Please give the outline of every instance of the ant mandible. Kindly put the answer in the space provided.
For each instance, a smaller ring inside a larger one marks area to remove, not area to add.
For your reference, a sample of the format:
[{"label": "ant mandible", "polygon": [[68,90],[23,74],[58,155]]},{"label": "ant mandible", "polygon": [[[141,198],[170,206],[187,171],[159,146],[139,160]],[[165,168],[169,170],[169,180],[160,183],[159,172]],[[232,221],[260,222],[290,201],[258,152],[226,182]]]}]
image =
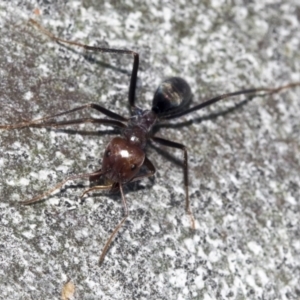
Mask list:
[{"label": "ant mandible", "polygon": [[[104,152],[101,169],[93,173],[80,174],[66,179],[41,195],[20,203],[26,205],[38,202],[60,188],[68,181],[81,178],[89,178],[89,180],[98,182],[100,178],[105,177],[107,184],[93,186],[83,192],[81,198],[89,192],[97,190],[104,190],[119,189],[124,209],[124,217],[114,229],[107,241],[100,256],[99,263],[102,263],[113,239],[129,215],[126,201],[123,190],[123,185],[155,175],[155,168],[151,161],[146,157],[145,150],[149,140],[168,147],[179,149],[184,153],[183,171],[185,191],[185,209],[191,220],[191,227],[195,230],[195,221],[190,206],[188,186],[188,155],[186,147],[182,144],[154,136],[153,127],[162,120],[167,120],[179,117],[201,109],[226,98],[239,95],[252,95],[260,93],[273,94],[289,88],[300,86],[300,82],[292,83],[275,88],[258,88],[246,89],[220,95],[212,98],[190,108],[189,105],[192,99],[192,93],[190,87],[186,81],[179,77],[171,77],[164,80],[157,89],[154,95],[151,110],[143,110],[135,105],[135,94],[139,61],[139,53],[130,50],[96,47],[62,39],[55,36],[33,19],[29,19],[29,23],[36,27],[43,33],[56,42],[81,47],[88,51],[95,51],[133,56],[133,65],[130,81],[128,99],[131,116],[126,118],[94,103],[90,103],[64,112],[34,120],[10,125],[1,125],[0,129],[17,129],[29,127],[58,127],[77,124],[90,123],[105,125],[120,128],[121,136],[113,138],[107,146]],[[71,113],[88,108],[95,109],[109,118],[84,118],[57,122],[48,120]],[[139,172],[143,166],[149,171],[143,173]]]}]

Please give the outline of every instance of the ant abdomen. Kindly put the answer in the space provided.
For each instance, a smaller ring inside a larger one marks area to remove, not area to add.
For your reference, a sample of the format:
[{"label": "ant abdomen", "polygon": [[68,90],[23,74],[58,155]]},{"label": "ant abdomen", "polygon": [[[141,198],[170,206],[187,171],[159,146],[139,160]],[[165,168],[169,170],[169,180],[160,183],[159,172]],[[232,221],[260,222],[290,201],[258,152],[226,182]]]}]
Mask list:
[{"label": "ant abdomen", "polygon": [[183,79],[179,77],[171,77],[166,79],[160,84],[155,93],[152,104],[152,111],[159,116],[164,116],[168,115],[173,114],[178,111],[180,111],[184,108],[188,107],[192,99],[192,95],[190,87],[188,83]]}]

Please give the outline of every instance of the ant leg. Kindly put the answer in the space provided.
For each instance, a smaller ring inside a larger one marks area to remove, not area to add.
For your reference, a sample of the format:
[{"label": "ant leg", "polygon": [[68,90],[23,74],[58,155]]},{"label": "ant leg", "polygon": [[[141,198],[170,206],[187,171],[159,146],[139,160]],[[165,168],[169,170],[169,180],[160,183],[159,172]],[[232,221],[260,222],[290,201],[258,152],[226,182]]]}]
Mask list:
[{"label": "ant leg", "polygon": [[91,191],[97,190],[101,190],[110,189],[113,187],[113,184],[112,184],[105,186],[106,185],[99,186],[95,186],[87,189],[81,194],[80,198],[82,199],[85,195]]},{"label": "ant leg", "polygon": [[125,124],[118,121],[106,119],[90,118],[83,118],[79,119],[64,121],[57,122],[39,123],[35,123],[38,121],[36,120],[20,123],[9,125],[2,125],[1,124],[0,129],[19,129],[28,127],[33,128],[34,128],[57,127],[71,125],[90,123],[94,123],[99,124],[116,127],[123,128],[127,127],[126,126]]},{"label": "ant leg", "polygon": [[71,113],[88,108],[92,108],[115,120],[126,122],[128,119],[103,107],[97,104],[93,103],[88,103],[88,104],[81,106],[78,107],[64,112],[49,116],[39,119],[39,121],[41,121],[56,117],[64,115]]},{"label": "ant leg", "polygon": [[[114,237],[117,233],[124,223],[128,216],[128,207],[125,198],[122,185],[120,183],[118,184],[122,199],[122,201],[124,208],[125,215],[121,221],[115,228],[106,243],[103,249],[99,260],[99,264],[101,265],[107,252],[110,245]],[[145,160],[144,165],[149,168],[149,172],[145,174],[135,177],[131,182],[142,179],[143,178],[153,176],[155,172],[155,168],[151,161],[147,158],[145,158]],[[98,190],[102,190],[110,188],[114,187],[113,186],[113,184],[111,184],[107,186],[95,186],[88,189],[84,191],[82,195],[80,196],[81,198],[89,192],[91,191]]]},{"label": "ant leg", "polygon": [[123,206],[124,208],[124,216],[122,220],[120,222],[115,228],[107,241],[103,249],[99,259],[99,264],[101,265],[104,259],[110,245],[113,239],[122,226],[126,220],[129,214],[128,211],[128,207],[125,198],[123,190],[122,184],[119,183],[119,189],[121,194]]},{"label": "ant leg", "polygon": [[[10,125],[0,125],[0,129],[12,129],[29,127],[33,127],[34,124],[38,124],[47,120],[57,117],[61,116],[90,107],[99,111],[111,118],[120,121],[126,122],[128,119],[121,116],[107,109],[96,104],[90,103],[91,104],[84,105],[70,110],[53,115],[44,117],[42,118],[32,120]],[[115,124],[122,124],[122,123],[115,121],[111,120],[111,122],[115,122]],[[121,126],[116,125],[114,126],[122,127],[124,126]],[[101,119],[104,120],[106,119]],[[47,123],[50,124],[52,123]]]},{"label": "ant leg", "polygon": [[68,41],[57,37],[43,27],[37,22],[34,20],[30,18],[28,23],[30,23],[36,27],[43,33],[49,37],[53,40],[57,42],[80,47],[86,49],[84,50],[93,51],[97,51],[105,53],[114,53],[119,54],[132,55],[134,59],[133,61],[133,65],[131,75],[129,90],[128,98],[130,107],[131,109],[135,107],[135,93],[137,77],[139,62],[139,54],[136,52],[131,50],[121,49],[110,48],[106,48],[91,46],[72,41]]},{"label": "ant leg", "polygon": [[44,117],[40,119],[35,120],[38,121],[43,121],[48,119],[57,117],[71,113],[88,108],[91,108],[96,110],[113,119],[124,122],[128,120],[128,119],[103,107],[97,104],[93,103],[88,103],[88,104],[80,106],[70,110],[66,111],[53,115]]},{"label": "ant leg", "polygon": [[193,214],[190,207],[189,194],[188,185],[189,187],[188,176],[188,156],[187,151],[185,146],[179,143],[173,142],[162,138],[156,137],[151,137],[151,140],[165,146],[179,149],[183,151],[184,153],[184,181],[186,196],[186,204],[185,209],[191,219],[192,228],[194,231],[195,227],[195,222]]},{"label": "ant leg", "polygon": [[99,176],[104,174],[100,171],[97,172],[81,174],[69,177],[52,188],[40,195],[33,198],[32,199],[20,202],[21,204],[26,205],[32,204],[40,201],[51,194],[56,190],[60,189],[65,183],[71,180],[73,180],[86,177],[95,176]]},{"label": "ant leg", "polygon": [[257,88],[241,90],[235,92],[223,94],[210,99],[203,102],[195,106],[174,114],[165,117],[164,119],[170,119],[180,117],[194,111],[199,110],[203,108],[213,104],[221,100],[229,98],[234,96],[241,95],[245,95],[254,96],[259,93],[263,92],[266,93],[260,96],[267,95],[269,95],[281,92],[283,90],[300,86],[300,82],[294,82],[296,83],[291,83],[286,85],[275,88]]}]

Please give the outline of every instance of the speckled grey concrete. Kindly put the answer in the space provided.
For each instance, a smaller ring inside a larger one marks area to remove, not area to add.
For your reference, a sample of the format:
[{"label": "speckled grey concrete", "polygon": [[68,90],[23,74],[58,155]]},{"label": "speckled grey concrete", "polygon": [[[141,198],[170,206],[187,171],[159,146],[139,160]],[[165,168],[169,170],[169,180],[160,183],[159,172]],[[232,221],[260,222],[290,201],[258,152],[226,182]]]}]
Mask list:
[{"label": "speckled grey concrete", "polygon": [[[111,231],[123,215],[120,196],[98,193],[80,201],[79,197],[88,181],[73,182],[46,201],[27,207],[17,204],[41,193],[72,174],[90,172],[99,168],[104,147],[112,135],[104,134],[106,127],[83,126],[59,130],[31,129],[0,131],[0,299],[59,299],[64,282],[72,280],[76,287],[74,299],[294,299],[300,298],[300,224],[299,188],[300,176],[300,88],[271,96],[253,98],[244,105],[236,106],[246,98],[232,99],[180,119],[188,125],[162,129],[159,135],[185,144],[189,151],[190,196],[197,227],[194,233],[190,230],[190,222],[184,211],[184,197],[182,168],[178,162],[183,157],[180,151],[170,151],[170,157],[151,148],[148,153],[158,170],[154,180],[145,180],[125,190],[131,216],[112,245],[101,268],[97,264],[100,253]],[[220,4],[224,1],[150,1],[146,4],[131,0],[121,5],[104,4],[100,1],[70,1],[66,4],[37,4],[42,1],[13,1],[0,3],[0,81],[1,125],[57,113],[90,102],[99,103],[124,115],[128,115],[127,98],[131,59],[99,54],[85,57],[81,50],[62,47],[52,42],[26,22],[32,16],[56,35],[90,44],[132,49],[140,53],[140,64],[137,103],[146,108],[150,107],[153,91],[165,76],[182,76],[191,84],[196,104],[211,96],[248,87],[281,85],[293,81],[300,81],[300,1],[254,1],[250,4],[239,0],[236,4]],[[73,118],[98,114],[87,110],[69,117]]]}]

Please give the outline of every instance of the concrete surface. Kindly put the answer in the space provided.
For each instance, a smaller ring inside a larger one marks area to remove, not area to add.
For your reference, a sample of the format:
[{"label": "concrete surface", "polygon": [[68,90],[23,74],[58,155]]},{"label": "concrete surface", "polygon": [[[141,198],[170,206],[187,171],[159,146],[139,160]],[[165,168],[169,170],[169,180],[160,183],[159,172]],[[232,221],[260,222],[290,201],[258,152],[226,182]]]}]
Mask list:
[{"label": "concrete surface", "polygon": [[[71,279],[75,287],[74,299],[296,299],[300,296],[299,184],[300,180],[300,89],[296,88],[273,96],[255,97],[241,106],[246,97],[228,100],[174,121],[182,125],[162,129],[157,135],[186,144],[189,154],[190,197],[197,227],[194,233],[190,230],[190,222],[184,211],[184,193],[180,151],[159,152],[149,147],[148,155],[158,169],[155,179],[142,181],[125,189],[131,217],[114,241],[101,268],[97,264],[100,253],[109,235],[122,216],[121,196],[104,193],[91,194],[82,201],[79,197],[88,181],[74,181],[41,203],[25,207],[17,203],[40,194],[68,176],[99,169],[102,153],[113,131],[101,126],[75,126],[60,130],[32,129],[0,131],[0,299],[60,299],[64,284]],[[132,58],[98,54],[85,55],[81,50],[59,46],[28,24],[28,18],[34,18],[56,35],[89,44],[132,49],[140,53],[140,62],[137,103],[149,109],[155,87],[167,76],[182,76],[191,84],[196,104],[209,97],[243,88],[264,86],[273,87],[300,80],[300,7],[298,1],[235,1],[235,5],[225,1],[148,1],[142,4],[138,1],[115,2],[97,1],[24,1],[0,2],[0,73],[1,125],[53,114],[90,102],[98,103],[121,114],[128,115],[127,96]],[[73,118],[99,114],[87,110],[68,117]]]}]

